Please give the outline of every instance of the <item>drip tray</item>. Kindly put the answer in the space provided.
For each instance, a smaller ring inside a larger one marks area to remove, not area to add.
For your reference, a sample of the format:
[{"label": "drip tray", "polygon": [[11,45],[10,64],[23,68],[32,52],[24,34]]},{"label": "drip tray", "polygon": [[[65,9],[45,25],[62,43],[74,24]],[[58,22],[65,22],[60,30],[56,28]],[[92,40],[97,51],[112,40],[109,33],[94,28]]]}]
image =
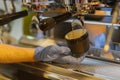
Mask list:
[{"label": "drip tray", "polygon": [[66,64],[52,63],[52,65],[53,65],[64,68],[71,70],[72,70],[85,73],[91,75],[98,77],[100,77],[104,78],[108,80],[119,80],[120,78],[120,74],[119,76],[120,70],[120,63],[112,61],[103,60],[101,59],[102,60],[94,58],[86,57],[81,63],[80,65],[76,65]]}]

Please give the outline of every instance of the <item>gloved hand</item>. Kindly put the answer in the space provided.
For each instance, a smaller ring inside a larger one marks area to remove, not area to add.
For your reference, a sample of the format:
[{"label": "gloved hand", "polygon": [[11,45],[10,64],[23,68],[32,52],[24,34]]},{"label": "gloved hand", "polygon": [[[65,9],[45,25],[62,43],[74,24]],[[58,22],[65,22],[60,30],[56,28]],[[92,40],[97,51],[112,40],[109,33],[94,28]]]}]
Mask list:
[{"label": "gloved hand", "polygon": [[40,47],[36,48],[35,55],[35,60],[38,61],[49,61],[61,63],[65,63],[76,64],[80,64],[80,63],[82,59],[83,58],[77,58],[73,57],[70,55],[71,51],[68,47],[53,45],[51,46],[49,46],[44,48]]}]

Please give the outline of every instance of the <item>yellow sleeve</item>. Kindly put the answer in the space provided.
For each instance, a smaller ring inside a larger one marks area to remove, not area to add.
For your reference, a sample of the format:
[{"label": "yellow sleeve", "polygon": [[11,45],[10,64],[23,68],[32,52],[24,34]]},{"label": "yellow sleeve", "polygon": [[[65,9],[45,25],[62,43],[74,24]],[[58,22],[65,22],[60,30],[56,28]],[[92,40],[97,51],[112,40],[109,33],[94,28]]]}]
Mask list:
[{"label": "yellow sleeve", "polygon": [[34,60],[34,55],[35,49],[33,48],[26,48],[14,46],[5,44],[0,44],[0,63],[9,63],[22,62],[33,62]]}]

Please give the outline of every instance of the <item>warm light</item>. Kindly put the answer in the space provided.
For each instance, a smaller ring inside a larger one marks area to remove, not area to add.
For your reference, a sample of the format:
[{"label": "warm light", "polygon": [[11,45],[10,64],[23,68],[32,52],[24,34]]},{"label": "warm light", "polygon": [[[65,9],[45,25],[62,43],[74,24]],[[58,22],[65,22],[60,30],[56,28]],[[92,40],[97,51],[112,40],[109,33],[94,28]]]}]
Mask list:
[{"label": "warm light", "polygon": [[106,53],[109,49],[109,45],[107,44],[105,44],[104,49],[104,50]]},{"label": "warm light", "polygon": [[45,73],[44,76],[45,77],[49,79],[56,80],[77,80],[79,79],[75,79],[67,76],[60,75],[53,73]]}]

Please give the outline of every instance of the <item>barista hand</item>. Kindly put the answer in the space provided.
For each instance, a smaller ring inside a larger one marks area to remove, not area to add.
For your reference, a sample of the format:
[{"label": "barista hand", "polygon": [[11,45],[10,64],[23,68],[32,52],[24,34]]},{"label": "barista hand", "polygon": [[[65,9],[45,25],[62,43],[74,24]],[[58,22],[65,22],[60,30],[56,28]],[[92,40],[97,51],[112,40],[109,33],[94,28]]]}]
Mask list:
[{"label": "barista hand", "polygon": [[36,48],[35,56],[35,60],[38,61],[49,61],[61,63],[68,63],[75,64],[79,64],[81,60],[81,58],[77,58],[70,56],[71,51],[70,50],[68,47],[58,46],[56,45],[52,46],[54,45],[43,48],[41,47]]}]

